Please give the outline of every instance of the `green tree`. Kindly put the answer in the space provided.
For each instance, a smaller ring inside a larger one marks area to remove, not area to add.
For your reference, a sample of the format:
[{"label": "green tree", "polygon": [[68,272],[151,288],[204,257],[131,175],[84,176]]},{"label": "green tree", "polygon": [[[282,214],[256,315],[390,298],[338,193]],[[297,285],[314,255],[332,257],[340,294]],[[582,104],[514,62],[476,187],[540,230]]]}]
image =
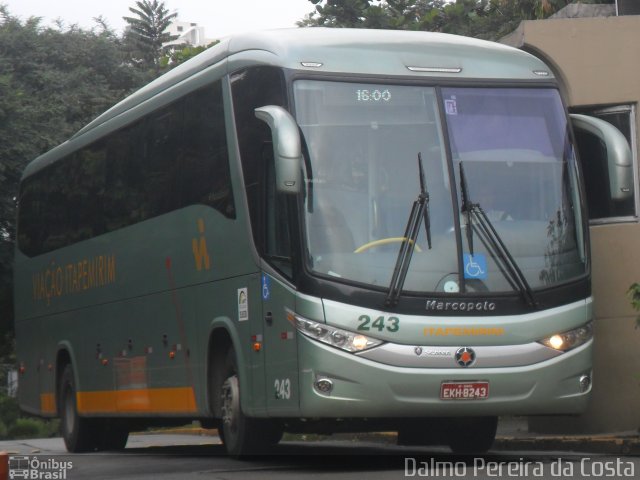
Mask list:
[{"label": "green tree", "polygon": [[306,20],[306,25],[311,26],[343,27],[354,28],[372,28],[373,18],[373,7],[377,7],[375,14],[380,14],[380,7],[374,4],[380,3],[381,0],[309,0],[315,7],[315,11],[308,16]]},{"label": "green tree", "polygon": [[[640,283],[635,282],[628,288],[627,294],[629,297],[631,305],[635,311],[640,312]],[[636,328],[640,328],[640,313],[636,318]]]},{"label": "green tree", "polygon": [[[578,3],[571,0],[457,0],[453,1],[437,0],[309,0],[315,7],[315,11],[306,16],[298,25],[303,26],[314,26],[403,29],[434,31],[470,36],[492,40],[496,40],[514,30],[522,20],[545,19],[570,3]],[[583,0],[579,3],[613,3],[613,0]]]},{"label": "green tree", "polygon": [[166,68],[174,68],[179,65],[196,56],[212,46],[216,45],[220,41],[215,41],[205,46],[199,46],[185,45],[170,49],[162,56],[160,63],[161,67]]},{"label": "green tree", "polygon": [[124,38],[133,60],[140,63],[145,67],[154,69],[158,73],[160,69],[163,53],[163,44],[178,38],[169,34],[166,29],[177,16],[176,12],[170,14],[163,1],[153,0],[138,0],[135,7],[128,8],[136,17],[123,17],[128,25]]},{"label": "green tree", "polygon": [[385,11],[391,16],[390,24],[391,28],[408,29],[420,29],[422,19],[433,15],[438,15],[446,4],[445,0],[386,0]]},{"label": "green tree", "polygon": [[[315,7],[315,11],[309,14],[299,25],[304,26],[318,26],[364,28],[406,29],[442,31],[458,29],[462,23],[461,19],[466,18],[469,12],[474,12],[481,7],[487,0],[458,0],[454,3],[449,3],[445,0],[309,0]],[[449,23],[453,24],[447,27]]]}]

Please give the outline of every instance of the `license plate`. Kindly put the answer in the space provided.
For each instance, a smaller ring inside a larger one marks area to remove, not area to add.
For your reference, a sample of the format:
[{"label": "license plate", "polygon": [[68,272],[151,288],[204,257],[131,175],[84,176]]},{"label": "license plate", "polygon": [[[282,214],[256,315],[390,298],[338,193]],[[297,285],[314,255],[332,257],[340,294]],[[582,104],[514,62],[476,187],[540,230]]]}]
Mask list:
[{"label": "license plate", "polygon": [[443,400],[474,400],[485,399],[489,397],[489,382],[443,382],[441,385],[440,398]]}]

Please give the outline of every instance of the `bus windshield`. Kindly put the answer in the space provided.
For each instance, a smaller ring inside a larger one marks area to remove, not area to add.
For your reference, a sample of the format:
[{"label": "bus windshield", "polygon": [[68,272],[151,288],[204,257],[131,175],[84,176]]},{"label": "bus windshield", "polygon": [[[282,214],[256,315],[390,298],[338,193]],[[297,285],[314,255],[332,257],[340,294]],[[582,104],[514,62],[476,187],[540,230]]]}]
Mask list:
[{"label": "bus windshield", "polygon": [[[418,155],[422,158],[428,203],[428,229],[421,226],[402,289],[409,292],[518,292],[520,283],[513,278],[514,268],[506,268],[497,244],[502,243],[528,289],[550,287],[585,275],[586,261],[579,191],[565,114],[558,92],[552,89],[505,88],[444,88],[440,94],[432,87],[299,80],[294,83],[296,114],[309,154],[305,162],[304,217],[309,266],[316,274],[387,289],[392,277],[413,203],[421,192]],[[480,221],[464,209],[465,200],[483,211],[494,234],[487,235]],[[427,229],[431,237],[431,247],[427,239]]]}]

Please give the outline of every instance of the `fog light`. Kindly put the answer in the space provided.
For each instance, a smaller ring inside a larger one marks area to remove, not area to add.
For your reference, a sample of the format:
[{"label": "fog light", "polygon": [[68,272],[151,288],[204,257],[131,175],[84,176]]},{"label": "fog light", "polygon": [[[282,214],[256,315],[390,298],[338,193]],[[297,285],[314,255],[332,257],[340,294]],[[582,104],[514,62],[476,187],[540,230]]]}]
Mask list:
[{"label": "fog light", "polygon": [[326,395],[330,394],[333,389],[333,384],[331,380],[324,378],[322,378],[315,381],[314,386],[318,392],[319,392]]},{"label": "fog light", "polygon": [[589,375],[582,375],[579,380],[580,391],[583,393],[589,390],[589,389],[591,385],[591,379]]}]

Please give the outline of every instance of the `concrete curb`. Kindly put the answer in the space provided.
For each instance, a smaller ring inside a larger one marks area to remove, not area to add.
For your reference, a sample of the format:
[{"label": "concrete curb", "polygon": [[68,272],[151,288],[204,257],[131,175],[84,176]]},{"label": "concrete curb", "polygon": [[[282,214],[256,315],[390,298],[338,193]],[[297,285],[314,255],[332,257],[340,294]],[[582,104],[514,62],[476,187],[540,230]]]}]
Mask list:
[{"label": "concrete curb", "polygon": [[[522,450],[545,451],[570,451],[575,452],[620,455],[640,455],[640,435],[590,435],[554,436],[546,435],[534,436],[528,433],[517,435],[497,435],[493,448],[498,450],[513,451]],[[145,432],[147,434],[183,434],[205,436],[218,436],[217,429],[207,429],[196,427],[186,427]],[[351,435],[337,434],[332,438],[349,438],[386,443],[395,443],[395,433],[382,432]]]},{"label": "concrete curb", "polygon": [[152,430],[141,432],[132,432],[131,435],[154,435],[169,434],[186,435],[209,436],[218,436],[218,429],[206,429],[199,427],[179,427],[177,428],[170,428],[164,429]]},{"label": "concrete curb", "polygon": [[521,437],[511,436],[503,436],[497,437],[493,448],[504,450],[531,450],[554,451],[572,451],[584,453],[592,453],[622,455],[640,455],[640,437],[636,436],[631,437],[611,436],[588,436],[584,435],[576,436],[545,436],[536,437],[530,436]]}]

